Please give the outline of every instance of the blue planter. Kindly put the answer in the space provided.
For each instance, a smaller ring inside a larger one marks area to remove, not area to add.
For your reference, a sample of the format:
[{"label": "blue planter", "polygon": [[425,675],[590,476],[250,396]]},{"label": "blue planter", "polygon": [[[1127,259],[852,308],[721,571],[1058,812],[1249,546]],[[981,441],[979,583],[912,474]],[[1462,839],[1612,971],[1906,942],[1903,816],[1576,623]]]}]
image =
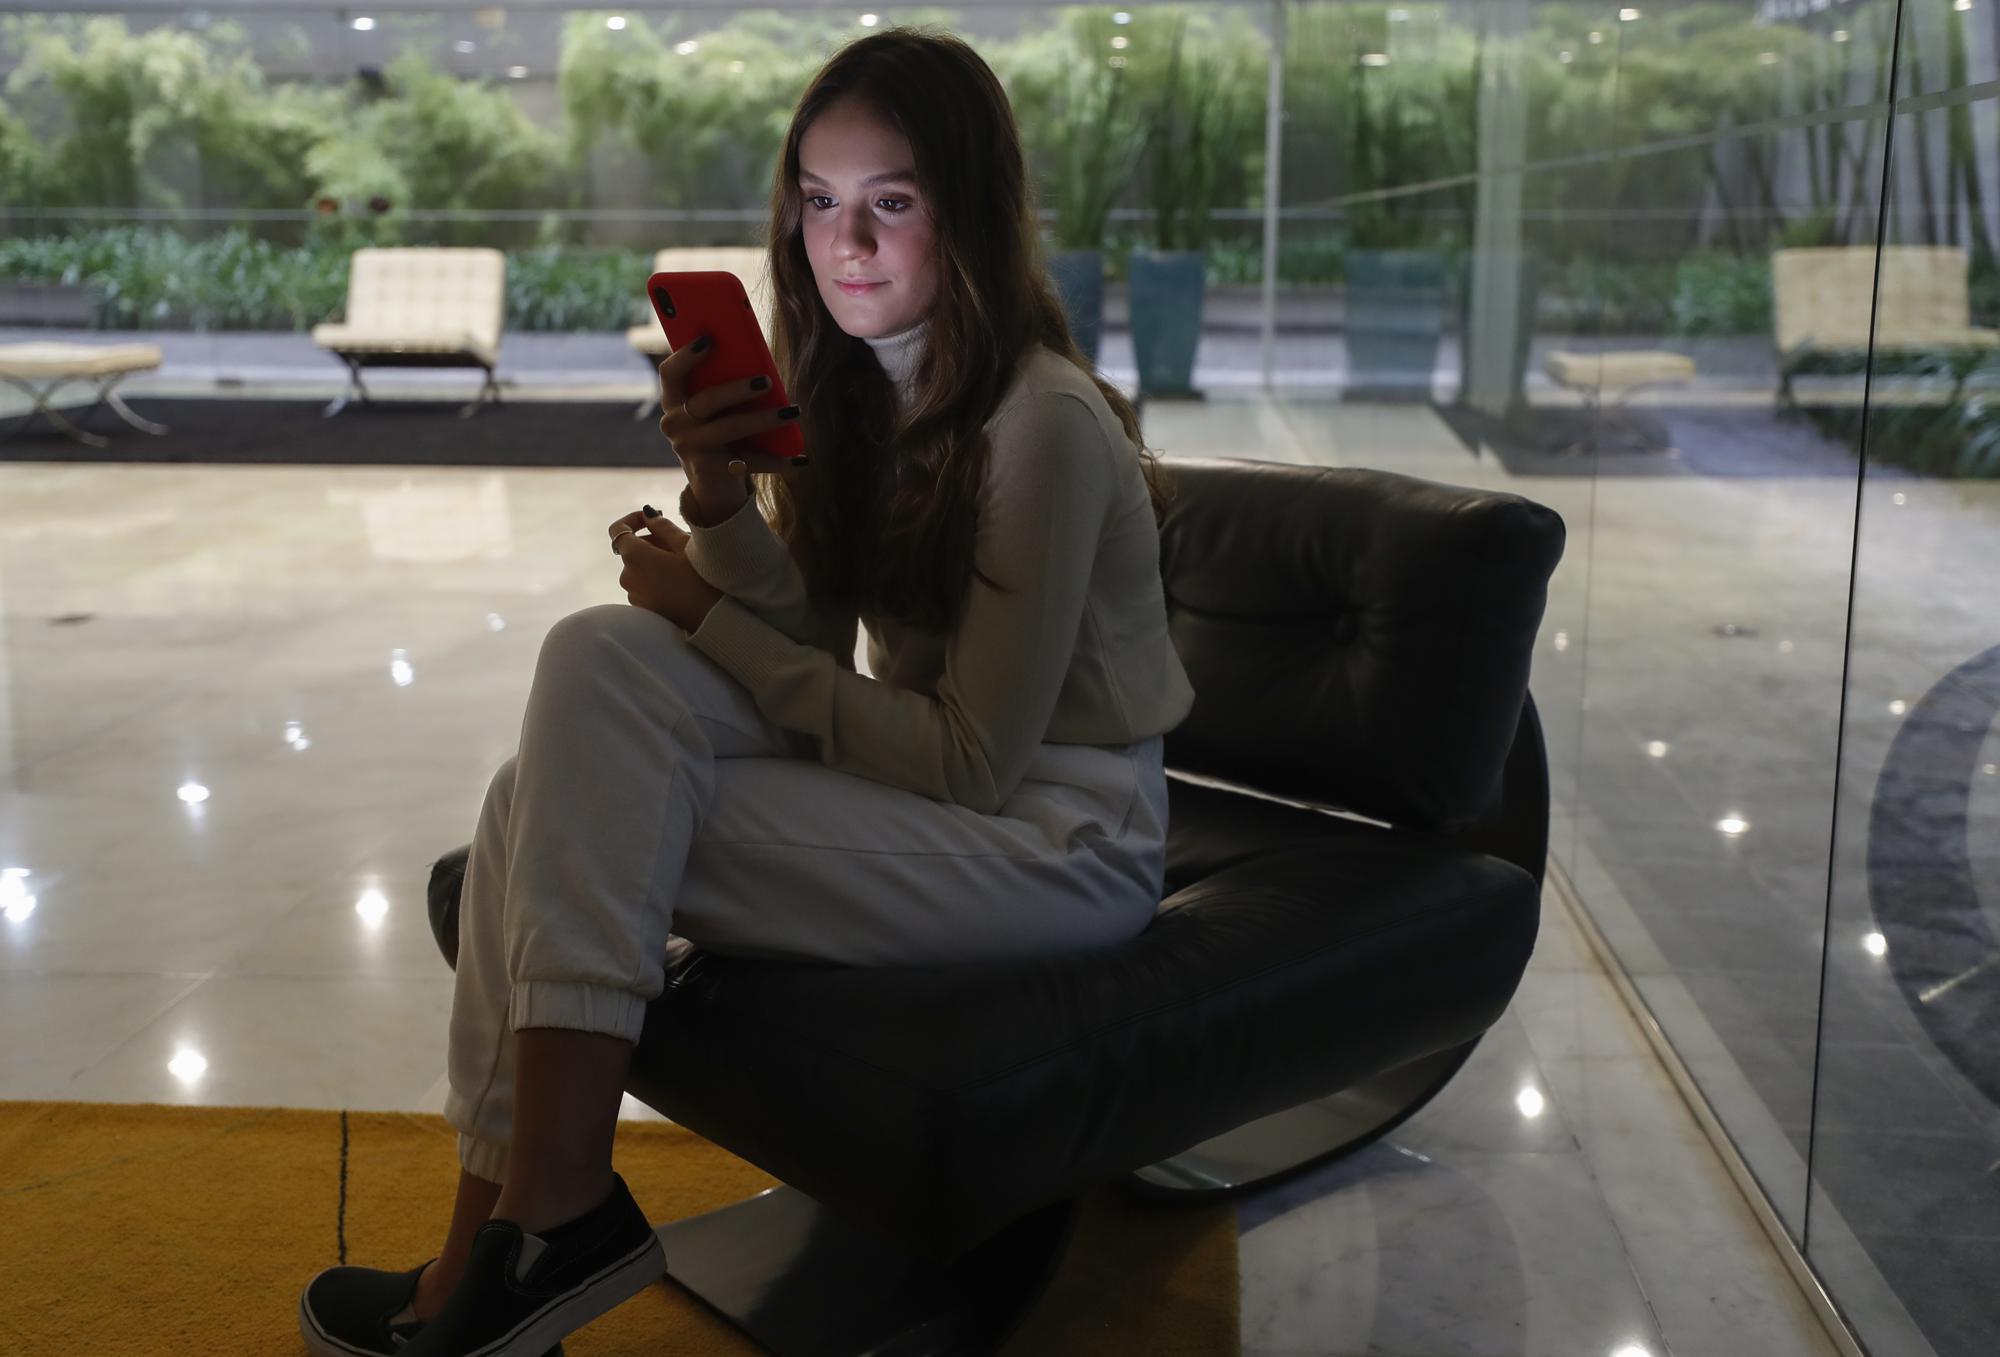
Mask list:
[{"label": "blue planter", "polygon": [[1130,256],[1128,270],[1131,323],[1141,398],[1197,397],[1191,379],[1200,336],[1205,289],[1205,251],[1162,252],[1134,250]]},{"label": "blue planter", "polygon": [[1104,286],[1102,252],[1092,249],[1059,251],[1049,257],[1048,268],[1060,295],[1072,335],[1083,354],[1094,364],[1099,352],[1102,324]]},{"label": "blue planter", "polygon": [[1428,400],[1449,306],[1446,260],[1442,252],[1419,250],[1349,250],[1345,256],[1347,345],[1349,353],[1348,395],[1365,394],[1371,398]]}]

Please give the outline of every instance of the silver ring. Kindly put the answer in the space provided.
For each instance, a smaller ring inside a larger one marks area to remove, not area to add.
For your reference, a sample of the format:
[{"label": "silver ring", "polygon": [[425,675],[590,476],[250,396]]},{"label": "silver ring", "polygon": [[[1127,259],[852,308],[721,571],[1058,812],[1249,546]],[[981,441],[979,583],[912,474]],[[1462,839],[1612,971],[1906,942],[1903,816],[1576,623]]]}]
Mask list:
[{"label": "silver ring", "polygon": [[611,538],[610,546],[614,554],[619,554],[619,544],[623,537],[629,535],[635,535],[635,530],[627,526]]},{"label": "silver ring", "polygon": [[694,422],[690,411],[688,407],[688,399],[684,399],[681,403],[680,408],[685,423],[690,423]]}]

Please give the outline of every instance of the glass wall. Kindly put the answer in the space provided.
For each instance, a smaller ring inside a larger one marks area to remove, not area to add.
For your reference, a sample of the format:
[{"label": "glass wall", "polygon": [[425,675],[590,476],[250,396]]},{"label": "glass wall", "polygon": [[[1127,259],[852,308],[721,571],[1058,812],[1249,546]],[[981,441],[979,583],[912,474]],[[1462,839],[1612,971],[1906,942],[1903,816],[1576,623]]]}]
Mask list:
[{"label": "glass wall", "polygon": [[1896,87],[1866,412],[1812,411],[1813,425],[1866,449],[1840,727],[1840,760],[1811,1139],[1810,1249],[1836,1288],[1866,1298],[1892,1322],[1904,1311],[1942,1355],[1992,1351],[2000,1331],[2000,1086],[2000,765],[2000,592],[2000,415],[1993,353],[2000,319],[2000,200],[2000,4],[1905,2],[1897,31]]},{"label": "glass wall", "polygon": [[649,379],[625,333],[654,249],[759,242],[776,139],[806,77],[837,44],[878,23],[939,23],[974,42],[1008,84],[1042,190],[1050,245],[1104,290],[1100,316],[1072,289],[1072,319],[1101,322],[1100,370],[1128,387],[1186,396],[1134,346],[1133,261],[1141,251],[1200,252],[1203,288],[1194,388],[1237,388],[1243,456],[1286,455],[1513,491],[1558,510],[1570,530],[1531,675],[1552,759],[1554,859],[1803,1253],[1873,1353],[1982,1357],[2000,1345],[2000,736],[2000,0],[1446,0],[1398,5],[1292,0],[1203,8],[986,6],[864,14],[771,10],[339,8],[271,5],[10,17],[0,26],[0,338],[24,337],[26,308],[60,329],[151,333],[184,387],[341,383],[308,331],[343,307],[348,253],[366,243],[494,245],[509,252],[505,372],[522,387]]},{"label": "glass wall", "polygon": [[1344,326],[1319,382],[1280,389],[1288,420],[1333,460],[1509,489],[1559,509],[1571,530],[1532,674],[1549,741],[1557,805],[1553,857],[1777,1212],[1872,1352],[1974,1357],[2000,1344],[2000,1064],[1991,1035],[2000,1012],[2000,637],[2000,402],[2000,170],[2000,6],[1981,0],[1574,4],[1497,1],[1478,5],[1289,7],[1286,68],[1322,77],[1286,93],[1287,212],[1307,198],[1332,224],[1286,224],[1342,243]]}]

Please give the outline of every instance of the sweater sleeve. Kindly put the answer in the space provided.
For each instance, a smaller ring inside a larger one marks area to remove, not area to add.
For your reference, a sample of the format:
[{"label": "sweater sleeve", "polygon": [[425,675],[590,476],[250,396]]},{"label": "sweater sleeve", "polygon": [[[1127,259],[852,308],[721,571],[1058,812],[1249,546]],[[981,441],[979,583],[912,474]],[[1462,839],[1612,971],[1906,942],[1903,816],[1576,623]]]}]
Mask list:
[{"label": "sweater sleeve", "polygon": [[1108,443],[1088,404],[1067,392],[1037,392],[1025,396],[991,425],[991,458],[974,547],[977,568],[1009,593],[974,577],[960,622],[947,641],[935,697],[838,667],[826,650],[799,643],[733,591],[714,606],[689,641],[744,683],[762,712],[777,725],[817,736],[822,764],[993,815],[1011,796],[1045,734],[1082,631],[1086,595],[1114,484]]},{"label": "sweater sleeve", "polygon": [[788,548],[772,529],[752,498],[728,518],[711,526],[702,526],[688,491],[682,492],[681,515],[689,525],[688,558],[703,579],[744,606],[791,641],[829,652],[839,667],[853,672],[859,617],[853,609],[816,606],[809,597],[804,577]]}]

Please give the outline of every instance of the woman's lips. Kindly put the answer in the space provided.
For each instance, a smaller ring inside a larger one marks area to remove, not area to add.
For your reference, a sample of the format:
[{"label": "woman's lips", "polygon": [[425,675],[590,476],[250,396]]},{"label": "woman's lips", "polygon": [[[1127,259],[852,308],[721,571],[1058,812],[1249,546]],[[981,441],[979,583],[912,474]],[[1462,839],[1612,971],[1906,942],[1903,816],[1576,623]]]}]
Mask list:
[{"label": "woman's lips", "polygon": [[849,295],[864,295],[875,288],[881,286],[881,282],[861,283],[852,283],[842,280],[836,280],[837,284],[843,292]]}]

